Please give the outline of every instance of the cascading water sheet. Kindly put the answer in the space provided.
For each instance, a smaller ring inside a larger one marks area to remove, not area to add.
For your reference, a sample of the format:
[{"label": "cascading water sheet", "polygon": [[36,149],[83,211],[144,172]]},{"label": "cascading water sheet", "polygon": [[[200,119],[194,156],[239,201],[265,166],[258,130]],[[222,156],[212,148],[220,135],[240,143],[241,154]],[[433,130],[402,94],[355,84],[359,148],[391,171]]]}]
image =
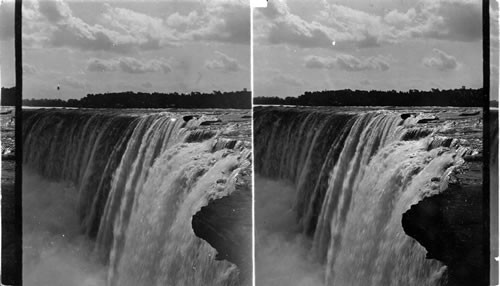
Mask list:
[{"label": "cascading water sheet", "polygon": [[[25,270],[27,285],[35,285],[41,276],[50,285],[242,285],[239,267],[230,261],[216,259],[218,251],[206,241],[196,236],[191,224],[192,218],[201,208],[216,200],[242,190],[239,186],[241,174],[251,169],[249,137],[243,131],[249,128],[249,120],[241,120],[241,112],[225,113],[226,119],[218,126],[203,125],[208,121],[215,122],[213,113],[201,112],[202,116],[184,116],[180,113],[154,112],[38,110],[26,112],[23,125],[25,173],[30,179],[23,189],[27,201],[25,205],[35,207],[26,211],[25,233],[31,238],[25,243],[25,254],[30,255]],[[44,196],[51,211],[52,218],[35,203]],[[63,265],[68,265],[65,275],[53,275]],[[45,244],[36,238],[41,232],[50,244]],[[52,259],[52,264],[44,263],[44,256]]]},{"label": "cascading water sheet", "polygon": [[[256,193],[257,211],[266,213],[266,209],[284,205],[283,216],[289,219],[256,216],[256,276],[259,285],[441,285],[445,268],[439,261],[426,259],[426,250],[404,232],[401,222],[402,214],[425,197],[441,192],[446,188],[449,175],[455,168],[463,163],[462,152],[471,152],[459,147],[456,139],[450,143],[438,136],[440,128],[418,125],[415,118],[403,119],[402,112],[359,109],[293,108],[262,107],[255,110]],[[301,278],[288,281],[282,273],[302,273]],[[270,252],[284,262],[277,267],[265,252]],[[281,241],[285,246],[278,249],[271,241]],[[274,204],[272,197],[281,197]]]}]

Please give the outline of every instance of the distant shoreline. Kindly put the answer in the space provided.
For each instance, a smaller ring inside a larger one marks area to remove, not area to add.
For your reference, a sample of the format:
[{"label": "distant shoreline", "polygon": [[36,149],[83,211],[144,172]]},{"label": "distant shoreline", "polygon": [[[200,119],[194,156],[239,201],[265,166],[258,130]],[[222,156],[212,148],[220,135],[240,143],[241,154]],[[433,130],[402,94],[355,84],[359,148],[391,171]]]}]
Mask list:
[{"label": "distant shoreline", "polygon": [[[445,106],[468,107],[484,107],[484,95],[483,88],[475,89],[463,88],[446,90],[432,89],[429,91],[410,90],[406,91],[398,91],[394,90],[388,91],[381,91],[373,90],[369,91],[363,90],[349,90],[351,89],[338,90],[308,91],[297,97],[266,97],[262,96],[253,98],[254,105],[275,105],[306,106]],[[495,101],[492,101],[493,106]]]},{"label": "distant shoreline", "polygon": [[[205,108],[236,109],[251,109],[252,105],[252,92],[244,89],[239,91],[219,91],[215,90],[210,93],[203,93],[194,91],[189,93],[162,93],[156,92],[152,93],[136,92],[131,91],[93,94],[88,94],[84,97],[79,99],[23,99],[22,106],[81,108],[178,108],[182,109]],[[15,105],[17,94],[15,87],[1,89],[1,105],[6,106]]]}]

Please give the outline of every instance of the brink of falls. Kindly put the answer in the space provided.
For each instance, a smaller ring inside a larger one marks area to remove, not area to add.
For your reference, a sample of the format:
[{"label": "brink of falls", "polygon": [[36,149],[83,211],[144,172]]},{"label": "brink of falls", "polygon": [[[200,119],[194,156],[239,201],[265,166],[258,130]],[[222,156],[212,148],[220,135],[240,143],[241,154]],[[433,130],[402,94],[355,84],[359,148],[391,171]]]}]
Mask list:
[{"label": "brink of falls", "polygon": [[[245,273],[251,265],[236,265],[252,246],[248,243],[240,247],[241,251],[229,258],[218,253],[234,252],[233,245],[207,241],[195,235],[193,218],[203,207],[207,207],[221,199],[235,195],[249,198],[251,187],[250,121],[243,119],[248,111],[178,111],[174,112],[89,110],[27,110],[23,116],[23,159],[29,184],[23,186],[25,227],[24,232],[28,237],[24,243],[25,262],[24,273],[26,285],[32,285],[43,278],[53,285],[171,285],[246,285],[251,282]],[[224,240],[229,233],[235,237],[251,235],[251,221],[242,217],[239,224],[214,229]],[[61,280],[43,274],[65,268],[61,276],[72,275]],[[202,222],[209,223],[224,216],[224,210],[217,211]],[[60,204],[49,207],[53,211],[49,213],[43,203],[52,204],[56,200],[61,200]],[[238,200],[234,203],[249,204],[251,200]],[[250,208],[235,204],[234,208]],[[75,261],[79,263],[77,267],[70,268]],[[52,261],[56,266],[43,262]],[[47,240],[36,239],[42,236]],[[217,251],[213,245],[220,247]]]},{"label": "brink of falls", "polygon": [[[395,285],[441,285],[446,279],[445,266],[437,260],[427,259],[424,247],[405,233],[401,222],[403,213],[423,199],[445,191],[448,187],[450,177],[464,162],[464,157],[473,156],[480,147],[482,122],[479,115],[474,118],[460,118],[455,109],[437,111],[432,109],[408,110],[401,109],[381,110],[362,108],[258,107],[254,114],[256,189],[256,284],[270,284],[272,278],[287,272],[303,273],[291,281],[274,285]],[[285,206],[277,218],[259,216],[259,210],[265,212],[279,204]],[[281,265],[276,266],[276,260],[265,253],[283,257]]]}]

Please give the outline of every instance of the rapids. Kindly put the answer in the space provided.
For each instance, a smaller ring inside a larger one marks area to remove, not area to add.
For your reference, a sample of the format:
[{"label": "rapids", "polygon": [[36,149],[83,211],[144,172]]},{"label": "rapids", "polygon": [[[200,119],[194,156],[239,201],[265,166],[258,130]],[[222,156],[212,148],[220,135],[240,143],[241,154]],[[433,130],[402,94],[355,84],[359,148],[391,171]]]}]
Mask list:
[{"label": "rapids", "polygon": [[[424,124],[418,119],[429,115],[421,114],[406,116],[395,110],[359,110],[351,111],[332,108],[305,108],[261,107],[254,112],[256,191],[256,277],[258,285],[333,285],[337,286],[366,285],[440,285],[445,267],[437,261],[425,259],[426,250],[414,240],[405,234],[401,224],[402,214],[423,198],[446,190],[449,175],[455,168],[463,163],[462,155],[471,153],[470,149],[461,146],[458,139],[443,140],[441,124]],[[271,217],[258,216],[277,205],[285,208]],[[284,273],[301,273],[302,278],[287,282]]]},{"label": "rapids", "polygon": [[[210,112],[198,111],[195,117],[186,112],[123,111],[99,110],[26,110],[23,119],[23,157],[27,182],[23,187],[25,202],[25,233],[30,239],[25,240],[25,281],[36,283],[42,275],[46,282],[55,285],[240,285],[238,266],[224,260],[216,260],[217,251],[194,233],[191,224],[192,217],[209,202],[229,195],[237,190],[235,183],[241,171],[250,169],[250,145],[247,130],[251,122],[239,119],[246,112]],[[52,259],[54,265],[47,265],[47,257]],[[69,269],[60,274],[56,269]],[[224,118],[219,122],[216,116]]]}]

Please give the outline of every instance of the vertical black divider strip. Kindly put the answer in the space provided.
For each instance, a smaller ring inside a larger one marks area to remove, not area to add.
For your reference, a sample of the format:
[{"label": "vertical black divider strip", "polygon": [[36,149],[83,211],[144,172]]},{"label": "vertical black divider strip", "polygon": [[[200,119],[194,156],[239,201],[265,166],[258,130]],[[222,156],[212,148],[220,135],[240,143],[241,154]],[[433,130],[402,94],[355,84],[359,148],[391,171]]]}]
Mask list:
[{"label": "vertical black divider strip", "polygon": [[16,279],[15,284],[22,285],[22,169],[23,160],[22,159],[23,152],[22,148],[23,144],[22,135],[22,109],[23,87],[22,46],[22,0],[16,0],[15,13],[15,19],[16,23],[15,28],[15,38],[16,70],[16,89],[17,93],[16,102],[15,136],[16,160],[15,190],[16,226],[17,239],[16,252],[17,260],[15,278]]},{"label": "vertical black divider strip", "polygon": [[483,255],[484,263],[486,268],[484,272],[489,281],[490,273],[490,236],[490,174],[490,127],[489,123],[490,119],[489,107],[490,95],[490,29],[489,0],[483,0],[482,13],[483,25],[483,89],[484,93],[483,110],[483,207],[484,229]]},{"label": "vertical black divider strip", "polygon": [[[22,285],[22,11],[22,0],[16,0],[14,8],[15,34],[14,40],[15,46],[15,68],[16,86],[15,115],[15,170],[14,191],[13,195],[4,196],[2,192],[2,260],[1,271],[2,285]],[[5,206],[14,209],[7,210]],[[7,217],[3,215],[9,212]],[[10,226],[4,229],[4,225]]]}]

